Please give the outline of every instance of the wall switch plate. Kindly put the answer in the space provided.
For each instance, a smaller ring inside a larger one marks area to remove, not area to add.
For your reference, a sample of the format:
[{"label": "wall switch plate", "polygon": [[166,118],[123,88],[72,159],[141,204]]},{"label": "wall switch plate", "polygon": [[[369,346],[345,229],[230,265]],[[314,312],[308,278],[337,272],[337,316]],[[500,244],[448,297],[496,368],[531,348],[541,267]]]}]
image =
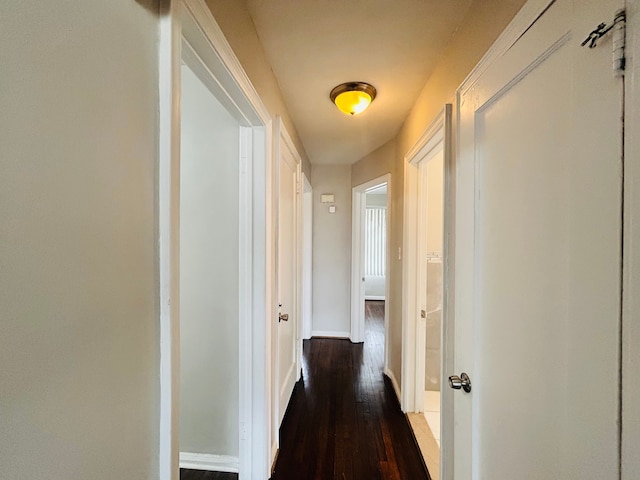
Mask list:
[{"label": "wall switch plate", "polygon": [[330,205],[332,206],[329,206],[329,213],[331,213],[332,214],[336,212],[336,207],[334,205]]}]

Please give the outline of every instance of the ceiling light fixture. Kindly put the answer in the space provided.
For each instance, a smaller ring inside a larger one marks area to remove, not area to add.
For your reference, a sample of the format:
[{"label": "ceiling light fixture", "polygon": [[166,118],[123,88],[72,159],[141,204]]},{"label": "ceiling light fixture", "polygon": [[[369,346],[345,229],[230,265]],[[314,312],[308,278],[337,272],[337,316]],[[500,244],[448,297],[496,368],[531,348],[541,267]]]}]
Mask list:
[{"label": "ceiling light fixture", "polygon": [[363,82],[348,82],[337,86],[331,91],[330,96],[331,100],[337,107],[341,111],[349,115],[355,115],[360,113],[366,109],[376,96],[376,89],[370,84]]}]

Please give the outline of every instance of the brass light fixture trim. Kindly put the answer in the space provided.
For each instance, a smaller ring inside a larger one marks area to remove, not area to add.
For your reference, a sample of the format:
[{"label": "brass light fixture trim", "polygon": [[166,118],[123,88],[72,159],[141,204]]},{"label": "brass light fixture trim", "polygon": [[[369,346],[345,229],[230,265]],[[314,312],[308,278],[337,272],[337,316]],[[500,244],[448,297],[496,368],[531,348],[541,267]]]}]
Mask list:
[{"label": "brass light fixture trim", "polygon": [[[330,99],[339,109],[345,113],[352,115],[359,113],[368,107],[368,106],[375,98],[377,93],[375,87],[365,82],[361,82],[347,82],[339,85],[332,89],[330,93]],[[355,110],[348,111],[343,109],[336,100],[340,95],[348,92],[362,92],[370,97],[370,99],[366,106],[360,110]]]}]

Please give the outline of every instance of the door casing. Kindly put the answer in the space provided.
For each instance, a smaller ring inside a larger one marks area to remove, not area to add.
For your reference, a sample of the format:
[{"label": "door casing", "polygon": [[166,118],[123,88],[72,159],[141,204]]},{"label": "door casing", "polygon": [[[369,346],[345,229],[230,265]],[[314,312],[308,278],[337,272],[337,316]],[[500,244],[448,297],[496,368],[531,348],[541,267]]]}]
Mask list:
[{"label": "door casing", "polygon": [[[425,380],[425,348],[426,326],[420,317],[423,299],[422,285],[420,268],[422,252],[426,251],[426,232],[427,214],[423,198],[426,190],[425,177],[420,168],[435,154],[442,150],[444,159],[443,286],[442,353],[441,379],[453,370],[453,322],[454,308],[453,269],[454,213],[455,177],[453,173],[452,128],[452,105],[448,103],[405,156],[405,203],[403,223],[403,316],[402,399],[402,409],[406,412],[423,412]],[[453,398],[449,389],[441,388],[441,479],[452,479],[452,470],[447,468],[452,444]]]},{"label": "door casing", "polygon": [[273,248],[273,206],[272,123],[271,116],[259,97],[212,15],[204,0],[162,0],[159,39],[159,148],[158,185],[160,356],[159,475],[162,480],[177,480],[179,476],[178,416],[179,368],[179,209],[180,187],[180,68],[184,55],[182,44],[191,46],[190,58],[218,99],[241,124],[240,144],[239,253],[239,452],[238,467],[240,478],[267,478],[270,472],[269,445],[269,383],[265,380],[271,377],[267,321],[272,312],[273,266],[270,253]]},{"label": "door casing", "polygon": [[313,189],[306,175],[302,173],[302,250],[301,268],[302,268],[301,286],[302,318],[301,316],[302,339],[310,339],[312,335],[312,261],[313,236],[312,234],[313,216]]}]

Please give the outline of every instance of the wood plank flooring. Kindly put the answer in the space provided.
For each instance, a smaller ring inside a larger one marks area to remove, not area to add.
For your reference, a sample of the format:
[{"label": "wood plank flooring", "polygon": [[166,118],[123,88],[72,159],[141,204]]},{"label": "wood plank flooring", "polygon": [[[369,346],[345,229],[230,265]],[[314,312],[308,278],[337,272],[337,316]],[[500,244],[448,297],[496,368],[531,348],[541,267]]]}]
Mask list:
[{"label": "wood plank flooring", "polygon": [[[401,411],[390,381],[383,375],[384,329],[384,302],[366,301],[365,344],[353,344],[348,340],[318,338],[304,342],[303,378],[296,386],[280,431],[281,442],[272,480],[430,480],[406,418]],[[238,475],[182,470],[180,480],[237,480]]]},{"label": "wood plank flooring", "polygon": [[238,480],[238,474],[234,473],[212,472],[201,471],[195,470],[191,470],[181,469],[180,474],[180,480]]},{"label": "wood plank flooring", "polygon": [[429,479],[405,416],[401,411],[390,381],[382,374],[384,343],[384,302],[367,302],[365,344],[352,344],[349,340],[313,339],[304,343],[303,379],[297,384],[281,429],[281,445],[272,480],[329,480],[334,479],[357,480],[414,480]]}]

